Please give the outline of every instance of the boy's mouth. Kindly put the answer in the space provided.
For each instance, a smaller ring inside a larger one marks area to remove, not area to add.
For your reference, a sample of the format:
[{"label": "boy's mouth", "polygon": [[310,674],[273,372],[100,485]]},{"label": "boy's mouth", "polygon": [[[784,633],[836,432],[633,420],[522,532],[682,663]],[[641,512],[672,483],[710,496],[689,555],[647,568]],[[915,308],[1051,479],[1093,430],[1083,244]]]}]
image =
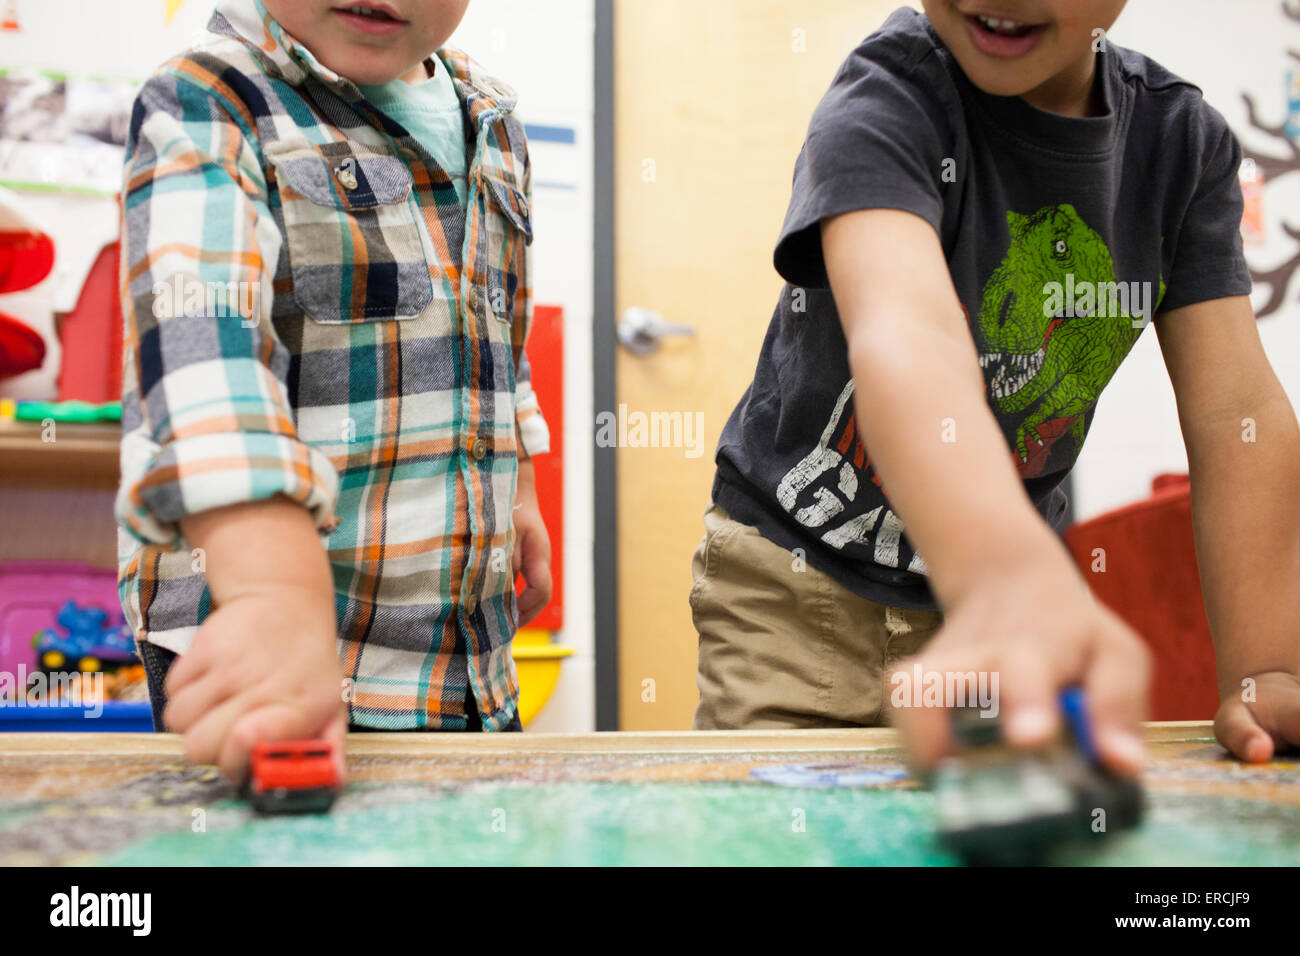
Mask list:
[{"label": "boy's mouth", "polygon": [[1030,24],[984,14],[971,14],[964,17],[973,42],[978,50],[987,55],[1002,58],[1014,58],[1023,56],[1035,47],[1048,28],[1048,24]]},{"label": "boy's mouth", "polygon": [[331,8],[332,12],[348,25],[360,31],[373,35],[388,35],[408,25],[408,21],[401,18],[389,7],[383,3],[365,2],[337,6]]}]

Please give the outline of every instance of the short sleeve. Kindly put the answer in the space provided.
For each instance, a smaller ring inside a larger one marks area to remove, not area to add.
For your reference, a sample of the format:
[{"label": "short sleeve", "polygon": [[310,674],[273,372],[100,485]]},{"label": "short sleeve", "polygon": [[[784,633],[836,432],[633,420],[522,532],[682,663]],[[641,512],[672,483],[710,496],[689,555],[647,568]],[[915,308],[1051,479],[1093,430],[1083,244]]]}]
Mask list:
[{"label": "short sleeve", "polygon": [[951,125],[937,93],[949,83],[945,70],[933,54],[923,54],[920,63],[881,37],[869,38],[845,63],[814,114],[794,174],[792,197],[774,258],[777,271],[793,285],[824,290],[828,285],[821,245],[820,222],[837,215],[864,209],[894,209],[914,213],[940,231],[943,213],[942,183],[946,161],[953,152],[944,146]]},{"label": "short sleeve", "polygon": [[1171,252],[1172,260],[1165,277],[1166,291],[1159,310],[1165,312],[1213,299],[1251,294],[1252,282],[1244,254],[1240,229],[1243,215],[1243,200],[1239,174],[1243,151],[1223,116],[1204,102],[1191,143],[1191,156],[1199,158],[1200,170],[1196,187],[1182,214]]}]

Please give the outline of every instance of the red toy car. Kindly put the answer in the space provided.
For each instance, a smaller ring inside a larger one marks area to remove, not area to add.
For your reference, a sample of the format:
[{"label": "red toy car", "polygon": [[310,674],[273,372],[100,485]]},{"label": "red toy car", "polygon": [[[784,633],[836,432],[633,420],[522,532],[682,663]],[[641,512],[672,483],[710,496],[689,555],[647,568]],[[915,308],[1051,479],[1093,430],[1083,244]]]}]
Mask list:
[{"label": "red toy car", "polygon": [[251,759],[250,777],[247,788],[248,798],[255,809],[263,813],[300,813],[323,812],[329,809],[341,789],[340,763],[335,745],[331,742],[315,741],[282,741],[271,743],[259,743],[254,749]]}]

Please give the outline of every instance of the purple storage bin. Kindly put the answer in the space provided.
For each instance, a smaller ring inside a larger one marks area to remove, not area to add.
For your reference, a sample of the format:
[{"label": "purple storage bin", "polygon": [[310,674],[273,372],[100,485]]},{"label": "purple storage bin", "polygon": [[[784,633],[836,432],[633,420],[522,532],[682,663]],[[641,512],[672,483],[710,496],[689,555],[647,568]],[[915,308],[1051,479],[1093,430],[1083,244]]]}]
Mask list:
[{"label": "purple storage bin", "polygon": [[117,593],[116,571],[96,568],[80,562],[0,561],[0,670],[17,676],[20,665],[29,673],[36,669],[37,662],[32,640],[34,634],[55,625],[59,610],[69,599],[83,606],[97,606],[108,612],[110,620],[119,624],[124,621]]}]

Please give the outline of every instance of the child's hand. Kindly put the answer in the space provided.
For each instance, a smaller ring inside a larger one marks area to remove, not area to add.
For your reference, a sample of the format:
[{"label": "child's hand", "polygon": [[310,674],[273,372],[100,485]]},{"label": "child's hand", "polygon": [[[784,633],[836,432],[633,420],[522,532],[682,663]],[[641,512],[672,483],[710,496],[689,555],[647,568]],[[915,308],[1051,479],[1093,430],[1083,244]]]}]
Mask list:
[{"label": "child's hand", "polygon": [[347,724],[335,640],[336,624],[332,596],[313,589],[278,588],[273,592],[253,593],[230,600],[213,611],[199,629],[188,652],[174,664],[166,680],[168,702],[164,718],[169,728],[184,735],[188,758],[200,764],[216,763],[231,782],[238,784],[246,778],[250,753],[257,742],[322,738],[334,742],[341,756],[344,747]]},{"label": "child's hand", "polygon": [[524,575],[525,589],[518,597],[519,627],[527,626],[549,602],[552,596],[551,547],[548,534],[541,516],[534,484],[534,467],[531,460],[521,460],[519,466],[518,491],[513,517],[516,539],[513,560],[514,573]]},{"label": "child's hand", "polygon": [[[987,674],[1008,744],[1028,748],[1048,742],[1060,729],[1059,690],[1077,683],[1085,692],[1095,742],[1103,762],[1119,772],[1136,773],[1144,759],[1139,725],[1145,714],[1150,671],[1150,655],[1136,634],[1114,614],[1095,601],[1072,564],[1062,555],[994,571],[986,576],[947,612],[943,629],[919,655],[895,666],[910,676],[919,662],[923,674]],[[907,706],[890,711],[916,765],[925,770],[952,750],[949,708]],[[894,685],[885,686],[886,700]]]},{"label": "child's hand", "polygon": [[1247,679],[1253,682],[1249,703],[1242,698],[1247,695],[1247,687],[1223,700],[1217,712],[1214,725],[1217,739],[1239,759],[1250,762],[1264,762],[1270,760],[1278,749],[1300,748],[1300,676],[1284,671],[1269,671],[1249,675]]}]

